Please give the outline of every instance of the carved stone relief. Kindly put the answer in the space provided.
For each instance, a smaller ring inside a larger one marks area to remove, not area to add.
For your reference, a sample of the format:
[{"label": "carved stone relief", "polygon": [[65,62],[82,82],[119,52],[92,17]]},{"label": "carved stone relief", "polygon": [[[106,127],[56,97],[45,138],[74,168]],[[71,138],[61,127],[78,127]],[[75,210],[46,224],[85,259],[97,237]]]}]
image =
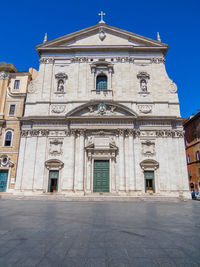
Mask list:
[{"label": "carved stone relief", "polygon": [[42,57],[40,60],[40,64],[52,64],[54,61],[55,60],[51,57]]},{"label": "carved stone relief", "polygon": [[177,91],[177,85],[172,81],[171,81],[169,90],[171,94],[172,93],[176,93]]},{"label": "carved stone relief", "polygon": [[106,37],[106,35],[103,29],[103,27],[100,27],[99,34],[99,38],[102,42]]},{"label": "carved stone relief", "polygon": [[104,103],[100,103],[98,107],[98,112],[97,113],[101,115],[104,115],[106,112],[107,108],[105,104]]},{"label": "carved stone relief", "polygon": [[67,79],[68,77],[66,73],[60,72],[56,74],[55,77],[57,79]]},{"label": "carved stone relief", "polygon": [[52,105],[51,108],[51,112],[59,114],[59,113],[63,113],[65,110],[66,106],[64,105]]},{"label": "carved stone relief", "polygon": [[[149,64],[158,64],[165,63],[165,58],[161,57],[153,58],[145,58],[123,57],[112,57],[112,58],[114,62],[127,63],[135,63],[135,59],[138,62],[140,59],[141,61],[148,60],[149,62]],[[70,59],[71,63],[82,63],[94,61],[94,59],[89,57],[73,57],[71,58]],[[106,60],[110,60],[110,58],[106,58]],[[145,63],[144,65],[146,65]]]},{"label": "carved stone relief", "polygon": [[142,143],[142,151],[143,155],[147,156],[147,157],[155,155],[155,142],[149,141],[151,140],[147,140],[143,142]]},{"label": "carved stone relief", "polygon": [[49,130],[43,129],[41,130],[22,130],[21,133],[22,137],[33,136],[31,137],[36,136],[48,136],[49,134]]},{"label": "carved stone relief", "polygon": [[0,71],[0,80],[9,80],[9,73],[4,71]]},{"label": "carved stone relief", "polygon": [[152,105],[138,105],[138,108],[140,112],[145,114],[153,112],[152,111]]},{"label": "carved stone relief", "polygon": [[31,94],[35,93],[36,89],[36,86],[35,88],[34,84],[32,80],[28,86],[28,93],[32,93]]},{"label": "carved stone relief", "polygon": [[63,141],[60,139],[53,139],[49,141],[51,142],[50,143],[49,154],[54,156],[58,156],[62,154],[63,153],[62,149]]}]

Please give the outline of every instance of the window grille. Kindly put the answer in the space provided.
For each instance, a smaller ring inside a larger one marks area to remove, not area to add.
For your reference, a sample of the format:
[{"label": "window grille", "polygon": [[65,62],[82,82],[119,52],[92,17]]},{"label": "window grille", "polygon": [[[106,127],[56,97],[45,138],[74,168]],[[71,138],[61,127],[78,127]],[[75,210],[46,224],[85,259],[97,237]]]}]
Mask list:
[{"label": "window grille", "polygon": [[107,76],[103,75],[99,76],[97,76],[96,85],[96,89],[99,90],[107,90]]}]

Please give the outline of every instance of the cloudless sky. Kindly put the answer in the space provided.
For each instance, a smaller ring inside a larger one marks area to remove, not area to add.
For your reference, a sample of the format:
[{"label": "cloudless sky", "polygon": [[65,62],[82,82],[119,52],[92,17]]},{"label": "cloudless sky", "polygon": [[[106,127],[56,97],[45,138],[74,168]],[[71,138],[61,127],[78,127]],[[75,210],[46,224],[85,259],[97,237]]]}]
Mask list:
[{"label": "cloudless sky", "polygon": [[31,66],[38,69],[39,65],[39,58],[35,49],[36,45],[43,42],[45,32],[48,32],[48,40],[56,38],[93,25],[98,23],[100,19],[98,14],[102,9],[106,14],[104,19],[107,24],[118,27],[156,40],[157,31],[159,30],[162,42],[169,44],[170,48],[166,56],[166,67],[168,75],[177,84],[182,116],[187,118],[193,113],[197,113],[200,108],[200,52],[199,48],[200,42],[200,0],[194,0],[125,0],[121,1],[113,0],[103,0],[99,1],[91,0],[80,1],[66,0],[45,0],[23,1],[10,0],[8,1],[1,1],[0,8],[1,31],[0,48],[0,62],[5,62],[12,63],[21,71],[26,71]]}]

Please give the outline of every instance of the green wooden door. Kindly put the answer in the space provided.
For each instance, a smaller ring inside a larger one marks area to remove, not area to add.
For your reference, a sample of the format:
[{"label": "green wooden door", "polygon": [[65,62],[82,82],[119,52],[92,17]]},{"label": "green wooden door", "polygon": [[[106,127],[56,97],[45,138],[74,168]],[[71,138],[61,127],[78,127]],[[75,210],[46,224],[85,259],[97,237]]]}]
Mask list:
[{"label": "green wooden door", "polygon": [[95,192],[109,192],[109,161],[107,160],[95,160],[94,163],[94,173],[93,190]]},{"label": "green wooden door", "polygon": [[8,174],[8,170],[0,170],[0,192],[5,192],[7,187]]},{"label": "green wooden door", "polygon": [[145,192],[149,193],[153,192],[151,193],[155,193],[155,186],[154,175],[154,171],[146,171],[144,172],[145,178]]}]

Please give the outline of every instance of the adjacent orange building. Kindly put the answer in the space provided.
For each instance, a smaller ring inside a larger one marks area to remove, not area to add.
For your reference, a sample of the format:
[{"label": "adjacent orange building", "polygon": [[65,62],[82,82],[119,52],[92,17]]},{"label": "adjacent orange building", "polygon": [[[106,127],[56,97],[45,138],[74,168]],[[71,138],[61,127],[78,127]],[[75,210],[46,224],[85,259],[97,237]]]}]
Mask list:
[{"label": "adjacent orange building", "polygon": [[36,69],[31,68],[27,71],[18,71],[14,65],[9,63],[2,62],[0,65],[0,192],[12,192],[14,188],[16,176],[16,172],[18,159],[18,155],[20,142],[20,119],[23,115],[25,99],[26,98],[28,83],[34,78],[37,73]]},{"label": "adjacent orange building", "polygon": [[200,191],[200,109],[199,111],[196,115],[192,116],[184,122],[185,138],[186,155],[187,159],[188,173],[189,183],[191,191]]}]

